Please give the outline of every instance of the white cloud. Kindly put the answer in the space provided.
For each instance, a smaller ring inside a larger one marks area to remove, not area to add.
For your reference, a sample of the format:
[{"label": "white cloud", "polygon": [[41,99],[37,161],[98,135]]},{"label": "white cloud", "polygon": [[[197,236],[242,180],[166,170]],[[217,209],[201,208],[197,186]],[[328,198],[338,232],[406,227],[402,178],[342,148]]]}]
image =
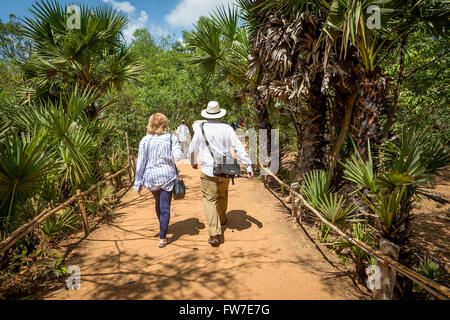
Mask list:
[{"label": "white cloud", "polygon": [[122,11],[129,14],[134,12],[136,8],[127,1],[121,2],[116,1],[112,0],[103,0],[104,3],[111,4],[114,9]]},{"label": "white cloud", "polygon": [[133,38],[133,34],[137,28],[138,29],[145,28],[148,20],[148,16],[146,12],[146,11],[141,10],[139,17],[135,19],[130,19],[130,20],[126,28],[123,32],[124,37],[126,42],[130,42]]},{"label": "white cloud", "polygon": [[123,31],[123,34],[126,42],[130,42],[136,29],[145,28],[148,20],[148,16],[146,12],[142,10],[139,15],[134,14],[136,9],[130,2],[126,1],[121,2],[113,0],[103,0],[103,2],[111,5],[115,9],[123,12],[129,15],[129,21],[126,27]]},{"label": "white cloud", "polygon": [[165,28],[160,26],[161,25],[156,25],[152,23],[149,27],[149,31],[152,35],[157,37],[162,36],[166,36],[169,34],[169,30]]},{"label": "white cloud", "polygon": [[224,4],[232,4],[235,0],[181,0],[173,10],[169,14],[165,16],[165,20],[169,23],[170,26],[176,28],[186,28],[190,27],[197,21],[200,16],[208,15],[212,11],[218,6]]}]

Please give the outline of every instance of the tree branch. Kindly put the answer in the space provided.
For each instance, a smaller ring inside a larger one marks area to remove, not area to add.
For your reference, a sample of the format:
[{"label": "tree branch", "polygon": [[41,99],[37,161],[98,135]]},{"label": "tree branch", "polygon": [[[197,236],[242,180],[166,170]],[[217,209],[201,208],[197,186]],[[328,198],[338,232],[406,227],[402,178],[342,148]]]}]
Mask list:
[{"label": "tree branch", "polygon": [[443,56],[450,52],[450,49],[448,49],[436,57],[427,62],[421,66],[415,69],[403,77],[403,80],[409,77],[421,69],[434,62],[439,59]]},{"label": "tree branch", "polygon": [[393,102],[388,114],[387,121],[383,133],[383,139],[386,139],[389,133],[389,131],[393,123],[393,119],[397,108],[398,98],[399,98],[402,84],[405,78],[404,74],[405,58],[406,52],[405,54],[407,38],[405,34],[402,38],[400,47],[400,51],[399,72],[396,87],[394,94]]}]

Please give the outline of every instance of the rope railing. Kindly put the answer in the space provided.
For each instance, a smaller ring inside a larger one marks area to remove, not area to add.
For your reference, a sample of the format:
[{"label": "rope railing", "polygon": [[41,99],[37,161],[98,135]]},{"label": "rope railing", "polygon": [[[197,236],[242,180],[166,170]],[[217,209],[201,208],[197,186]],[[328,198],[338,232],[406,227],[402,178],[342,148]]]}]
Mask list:
[{"label": "rope railing", "polygon": [[129,169],[133,170],[134,169],[132,164],[130,151],[128,138],[128,134],[125,133],[127,148],[127,158],[128,156],[127,166],[112,175],[108,174],[105,175],[105,179],[91,186],[90,188],[83,192],[77,190],[76,194],[63,203],[52,209],[46,209],[31,220],[14,231],[4,240],[0,242],[0,254],[2,254],[29,233],[35,229],[45,220],[52,215],[74,203],[76,201],[78,201],[80,206],[82,219],[86,235],[88,234],[90,229],[88,223],[83,201],[84,196],[88,195],[102,185],[107,183],[116,177],[124,173]]},{"label": "rope railing", "polygon": [[[0,242],[0,254],[2,254],[16,243],[25,236],[36,228],[46,219],[57,212],[68,207],[76,201],[80,201],[81,203],[83,197],[89,194],[100,186],[107,183],[108,181],[125,172],[130,168],[128,165],[125,168],[119,171],[112,175],[109,175],[106,179],[99,182],[92,186],[87,190],[83,192],[79,192],[63,203],[52,209],[45,210],[38,215],[30,221],[20,227],[10,234],[10,236],[4,240]],[[83,217],[83,222],[85,225],[85,229],[90,230],[86,224],[85,216]]]},{"label": "rope railing", "polygon": [[377,260],[389,266],[423,288],[436,297],[442,300],[447,300],[450,296],[450,290],[449,288],[434,281],[401,264],[397,261],[386,255],[378,250],[372,248],[363,242],[348,235],[344,232],[328,221],[315,209],[306,201],[302,195],[280,179],[268,169],[261,165],[262,162],[259,160],[260,167],[280,184],[289,190],[293,194],[299,198],[303,205],[319,218],[319,220],[325,224],[333,230],[340,236],[359,248]]}]

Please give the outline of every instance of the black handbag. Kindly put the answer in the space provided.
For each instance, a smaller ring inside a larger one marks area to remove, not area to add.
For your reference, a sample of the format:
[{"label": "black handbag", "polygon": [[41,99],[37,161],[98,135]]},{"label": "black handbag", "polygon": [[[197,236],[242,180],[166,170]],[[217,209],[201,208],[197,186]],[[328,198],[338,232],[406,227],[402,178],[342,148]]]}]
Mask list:
[{"label": "black handbag", "polygon": [[186,190],[185,185],[183,180],[178,178],[174,181],[174,185],[173,190],[174,190],[173,194],[173,198],[176,200],[185,198]]},{"label": "black handbag", "polygon": [[232,184],[234,184],[234,176],[240,174],[240,166],[238,163],[237,159],[232,158],[227,156],[223,156],[220,160],[222,160],[218,162],[212,151],[208,141],[205,135],[203,127],[205,123],[202,123],[201,126],[202,133],[206,144],[213,158],[214,163],[213,168],[213,172],[214,176],[224,177],[232,179]]},{"label": "black handbag", "polygon": [[[177,177],[175,181],[174,180],[173,194],[173,198],[176,200],[185,198],[186,190],[186,188],[184,182],[179,176],[178,174],[179,172],[178,168],[176,167],[175,160],[174,163],[175,169],[177,176]],[[172,157],[172,134],[170,137],[170,153]]]}]

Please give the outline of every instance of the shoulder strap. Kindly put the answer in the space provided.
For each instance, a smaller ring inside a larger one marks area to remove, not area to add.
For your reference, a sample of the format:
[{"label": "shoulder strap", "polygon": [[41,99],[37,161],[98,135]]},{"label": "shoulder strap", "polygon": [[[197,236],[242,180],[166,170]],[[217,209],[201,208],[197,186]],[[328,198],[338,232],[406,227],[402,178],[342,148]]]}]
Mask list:
[{"label": "shoulder strap", "polygon": [[205,135],[204,129],[203,127],[205,123],[206,122],[202,122],[200,126],[201,126],[201,128],[202,134],[205,140],[205,142],[209,150],[214,161],[215,163],[215,158],[208,141]]}]

